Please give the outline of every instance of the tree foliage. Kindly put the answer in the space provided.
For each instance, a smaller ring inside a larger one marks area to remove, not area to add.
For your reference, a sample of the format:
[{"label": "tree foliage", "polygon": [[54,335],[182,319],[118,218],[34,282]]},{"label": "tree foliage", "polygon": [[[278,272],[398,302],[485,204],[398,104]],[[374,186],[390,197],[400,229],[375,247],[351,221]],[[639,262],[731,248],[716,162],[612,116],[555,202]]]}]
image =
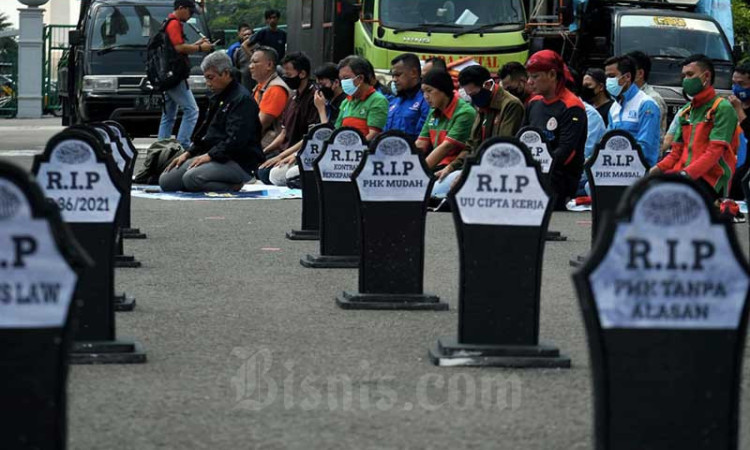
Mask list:
[{"label": "tree foliage", "polygon": [[732,7],[735,39],[735,43],[739,45],[743,45],[745,50],[745,61],[750,57],[750,30],[750,7],[746,2],[746,0],[732,0]]},{"label": "tree foliage", "polygon": [[264,14],[265,10],[272,8],[281,11],[280,25],[286,23],[286,0],[213,0],[208,5],[209,25],[212,30],[221,29],[235,29],[241,23],[245,22],[257,29],[265,24]]},{"label": "tree foliage", "polygon": [[[0,38],[0,62],[8,62],[16,59],[18,46],[15,38],[9,37]],[[0,31],[2,31],[10,28],[12,24],[8,19],[7,15],[3,13],[0,13]]]}]

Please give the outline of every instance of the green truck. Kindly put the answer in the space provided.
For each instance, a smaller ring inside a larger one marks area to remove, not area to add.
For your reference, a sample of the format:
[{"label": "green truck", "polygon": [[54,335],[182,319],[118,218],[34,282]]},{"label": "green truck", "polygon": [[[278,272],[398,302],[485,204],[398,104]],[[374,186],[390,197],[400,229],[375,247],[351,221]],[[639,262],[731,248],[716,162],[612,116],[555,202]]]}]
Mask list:
[{"label": "green truck", "polygon": [[443,58],[449,63],[470,57],[494,72],[508,61],[525,61],[528,56],[529,41],[525,29],[527,21],[524,4],[526,0],[331,0],[287,0],[288,48],[305,51],[316,65],[326,61],[336,61],[349,54],[358,53],[371,61],[376,69],[388,70],[392,59],[399,54],[412,51],[424,59],[435,57]]}]

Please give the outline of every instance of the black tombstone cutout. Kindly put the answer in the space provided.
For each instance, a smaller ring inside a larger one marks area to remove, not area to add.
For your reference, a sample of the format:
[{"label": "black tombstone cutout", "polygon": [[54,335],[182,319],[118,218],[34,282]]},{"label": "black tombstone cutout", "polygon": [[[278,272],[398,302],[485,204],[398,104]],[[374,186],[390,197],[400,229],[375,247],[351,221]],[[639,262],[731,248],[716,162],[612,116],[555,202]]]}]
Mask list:
[{"label": "black tombstone cutout", "polygon": [[313,163],[320,153],[325,143],[329,138],[335,128],[330,124],[319,124],[312,128],[305,137],[301,149],[297,154],[296,158],[299,169],[302,189],[302,210],[301,229],[287,232],[286,237],[291,240],[317,240],[321,237],[319,232],[320,224],[319,195],[313,167]]},{"label": "black tombstone cutout", "polygon": [[425,231],[428,196],[434,182],[431,170],[426,166],[422,153],[416,150],[406,135],[399,131],[391,131],[381,135],[373,142],[352,177],[356,188],[360,225],[359,293],[345,293],[336,299],[338,305],[345,309],[448,310],[448,304],[440,302],[437,296],[423,293]]},{"label": "black tombstone cutout", "polygon": [[[115,134],[117,139],[120,143],[120,147],[125,157],[129,162],[127,177],[129,185],[129,190],[132,185],[132,180],[138,156],[138,152],[126,130],[119,122],[109,120],[102,123],[109,126]],[[126,239],[143,239],[148,238],[146,234],[141,232],[139,228],[132,227],[131,218],[131,196],[127,195],[125,199],[127,203],[123,211],[124,212],[122,221],[121,236]]]},{"label": "black tombstone cutout", "polygon": [[85,129],[71,128],[55,135],[47,144],[44,153],[34,158],[33,170],[45,195],[53,200],[61,209],[63,220],[68,223],[79,242],[95,262],[95,267],[84,270],[78,284],[75,298],[81,301],[71,358],[72,363],[145,363],[146,357],[139,343],[131,340],[117,340],[115,336],[114,293],[114,254],[117,216],[120,212],[120,201],[123,189],[119,175],[110,155],[101,148],[101,140]]},{"label": "black tombstone cutout", "polygon": [[91,262],[76,242],[63,222],[55,205],[45,200],[43,193],[26,172],[10,164],[0,162],[0,271],[2,275],[0,301],[0,404],[4,412],[0,421],[1,448],[8,449],[66,449],[67,427],[67,387],[68,356],[74,312],[74,294],[80,270]]},{"label": "black tombstone cutout", "polygon": [[440,338],[429,354],[433,364],[445,366],[570,367],[570,359],[563,355],[553,346],[539,343],[540,292],[546,231],[554,205],[548,187],[542,178],[539,165],[532,157],[527,147],[516,138],[495,138],[488,139],[480,146],[477,157],[468,159],[459,183],[449,194],[457,234],[460,260],[458,338]]},{"label": "black tombstone cutout", "polygon": [[587,330],[593,373],[596,448],[609,450],[630,449],[737,449],[738,443],[739,404],[743,353],[747,327],[749,270],[730,224],[720,220],[710,199],[687,177],[661,175],[640,180],[627,192],[619,205],[615,219],[606,218],[590,256],[573,276]]},{"label": "black tombstone cutout", "polygon": [[104,151],[109,153],[115,162],[118,175],[123,188],[123,197],[121,200],[121,212],[117,219],[116,249],[115,260],[115,267],[129,267],[133,268],[140,267],[141,263],[135,259],[133,255],[125,255],[122,234],[124,212],[126,208],[130,210],[130,187],[132,183],[132,174],[128,176],[129,168],[129,162],[120,146],[119,141],[110,127],[101,123],[93,123],[86,125],[78,125],[70,127],[74,129],[81,128],[87,128],[100,138]]},{"label": "black tombstone cutout", "polygon": [[308,254],[300,261],[303,266],[311,268],[356,268],[359,264],[359,221],[357,211],[356,189],[351,177],[367,149],[365,138],[355,128],[343,127],[333,132],[323,148],[319,156],[314,162],[314,170],[320,198],[320,255],[314,256]]},{"label": "black tombstone cutout", "polygon": [[[123,231],[124,216],[129,215],[130,205],[130,193],[132,181],[132,165],[124,151],[117,136],[110,126],[102,123],[93,123],[88,125],[92,131],[101,138],[104,150],[108,149],[116,163],[123,191],[119,209],[120,213],[117,217],[117,223],[115,267],[140,267],[141,263],[131,255],[124,255]],[[134,310],[136,305],[136,299],[126,293],[114,295],[114,305],[115,311],[129,312]]]},{"label": "black tombstone cutout", "polygon": [[[539,128],[528,126],[519,130],[517,134],[518,139],[528,147],[534,160],[536,160],[540,165],[542,176],[546,184],[551,185],[551,172],[556,163],[549,149],[549,144],[543,133]],[[566,241],[568,238],[558,231],[548,230],[546,236],[546,240],[553,241]]]},{"label": "black tombstone cutout", "polygon": [[[594,152],[584,165],[590,189],[592,201],[592,225],[591,229],[592,245],[595,241],[604,216],[613,213],[626,190],[634,183],[646,175],[649,168],[649,164],[643,155],[640,147],[631,134],[623,130],[612,130],[605,134],[595,148]],[[580,255],[569,261],[572,266],[579,266],[586,259],[586,255]]]}]

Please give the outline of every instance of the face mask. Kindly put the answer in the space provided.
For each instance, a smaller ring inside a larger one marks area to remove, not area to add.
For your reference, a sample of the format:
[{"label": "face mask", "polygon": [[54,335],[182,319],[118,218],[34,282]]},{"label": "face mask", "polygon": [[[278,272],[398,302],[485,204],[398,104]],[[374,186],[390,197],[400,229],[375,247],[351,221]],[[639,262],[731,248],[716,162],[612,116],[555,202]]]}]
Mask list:
[{"label": "face mask", "polygon": [[294,90],[298,89],[301,83],[302,79],[301,79],[298,74],[296,77],[282,77],[282,79],[287,85],[290,89]]},{"label": "face mask", "polygon": [[487,107],[490,103],[492,96],[492,91],[482,88],[479,92],[475,94],[470,96],[472,102],[475,106],[479,108],[483,108]]},{"label": "face mask", "polygon": [[347,79],[341,80],[341,85],[342,89],[346,95],[351,96],[355,94],[358,88],[354,83],[354,78],[349,78],[351,79]]},{"label": "face mask", "polygon": [[734,95],[743,102],[745,102],[750,101],[750,88],[742,88],[741,86],[737,84],[733,84],[732,90]]},{"label": "face mask", "polygon": [[619,85],[619,77],[608,77],[606,81],[606,87],[607,91],[610,95],[614,97],[618,97],[621,93],[623,89],[623,86]]},{"label": "face mask", "polygon": [[596,94],[593,88],[587,86],[583,86],[580,91],[581,95],[581,98],[588,103],[596,96]]},{"label": "face mask", "polygon": [[698,77],[688,78],[683,79],[682,83],[683,91],[686,95],[693,97],[701,92],[704,88],[703,82],[699,75]]},{"label": "face mask", "polygon": [[392,80],[389,84],[389,88],[392,94],[395,95],[398,93],[397,87],[395,82],[393,81]]},{"label": "face mask", "polygon": [[322,92],[323,96],[328,100],[331,100],[334,96],[334,92],[333,88],[329,87],[322,86],[318,86],[319,91]]},{"label": "face mask", "polygon": [[524,101],[526,97],[525,89],[516,87],[507,87],[509,88],[505,88],[505,90],[522,101]]}]

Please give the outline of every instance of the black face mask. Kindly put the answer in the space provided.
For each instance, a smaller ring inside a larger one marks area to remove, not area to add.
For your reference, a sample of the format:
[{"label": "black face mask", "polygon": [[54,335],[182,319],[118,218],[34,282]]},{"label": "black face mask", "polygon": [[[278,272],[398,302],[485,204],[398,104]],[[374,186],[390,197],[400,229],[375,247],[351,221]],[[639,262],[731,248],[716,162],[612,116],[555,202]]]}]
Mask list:
[{"label": "black face mask", "polygon": [[282,77],[282,79],[287,85],[290,89],[294,90],[298,89],[301,83],[302,79],[298,76],[291,78],[293,77]]},{"label": "black face mask", "polygon": [[523,88],[519,89],[514,87],[510,87],[505,89],[508,92],[523,102],[525,100],[526,96],[525,90]]},{"label": "black face mask", "polygon": [[490,103],[492,96],[492,92],[488,90],[483,88],[477,94],[471,95],[472,102],[475,106],[479,108],[483,108],[487,107]]},{"label": "black face mask", "polygon": [[335,94],[333,88],[330,87],[320,86],[318,88],[322,93],[327,100],[332,100]]},{"label": "black face mask", "polygon": [[581,97],[582,99],[588,103],[591,103],[591,101],[596,95],[593,88],[585,86],[583,86],[580,91]]}]

